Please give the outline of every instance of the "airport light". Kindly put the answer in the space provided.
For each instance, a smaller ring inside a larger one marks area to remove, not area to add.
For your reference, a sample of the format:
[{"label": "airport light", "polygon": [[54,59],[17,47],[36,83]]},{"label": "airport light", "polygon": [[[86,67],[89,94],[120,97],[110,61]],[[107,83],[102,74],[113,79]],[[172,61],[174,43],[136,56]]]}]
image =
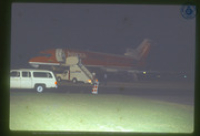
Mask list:
[{"label": "airport light", "polygon": [[143,74],[146,74],[148,72],[144,71],[143,70]]}]

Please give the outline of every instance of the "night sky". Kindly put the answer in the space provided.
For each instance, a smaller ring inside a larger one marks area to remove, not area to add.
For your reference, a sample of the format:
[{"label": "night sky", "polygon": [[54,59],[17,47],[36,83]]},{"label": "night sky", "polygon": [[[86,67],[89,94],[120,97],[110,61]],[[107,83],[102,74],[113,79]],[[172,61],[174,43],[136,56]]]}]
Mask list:
[{"label": "night sky", "polygon": [[150,70],[173,71],[181,71],[194,72],[195,50],[195,37],[196,19],[184,19],[180,13],[181,5],[170,5],[166,6],[162,5],[131,5],[85,4],[38,4],[28,3],[24,4],[20,3],[15,3],[12,5],[11,30],[11,68],[20,68],[29,67],[28,60],[32,57],[36,56],[41,51],[56,48],[73,49],[120,54],[124,54],[127,47],[128,48],[136,48],[141,43],[143,39],[147,38],[152,41],[152,45],[145,69]]}]

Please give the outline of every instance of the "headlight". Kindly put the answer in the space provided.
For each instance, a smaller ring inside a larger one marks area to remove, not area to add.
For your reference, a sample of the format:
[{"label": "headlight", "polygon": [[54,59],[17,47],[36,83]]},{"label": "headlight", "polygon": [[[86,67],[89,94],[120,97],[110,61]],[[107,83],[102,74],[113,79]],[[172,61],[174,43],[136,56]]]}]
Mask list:
[{"label": "headlight", "polygon": [[92,83],[92,82],[89,78],[88,83]]}]

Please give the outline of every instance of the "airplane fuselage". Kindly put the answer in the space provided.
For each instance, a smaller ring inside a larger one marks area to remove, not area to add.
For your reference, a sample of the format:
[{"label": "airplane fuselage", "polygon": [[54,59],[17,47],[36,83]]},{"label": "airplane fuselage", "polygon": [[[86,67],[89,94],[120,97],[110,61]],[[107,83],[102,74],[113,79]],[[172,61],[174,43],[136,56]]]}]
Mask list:
[{"label": "airplane fuselage", "polygon": [[128,51],[122,55],[103,53],[95,52],[91,51],[87,51],[68,49],[54,49],[41,52],[39,56],[30,59],[29,62],[32,66],[37,67],[42,66],[40,65],[53,66],[65,66],[62,64],[66,64],[66,62],[67,58],[71,56],[75,56],[79,57],[82,64],[89,67],[99,67],[120,68],[124,68],[128,69],[132,68],[137,68],[143,66],[145,60],[149,52],[150,47],[150,43],[148,39],[144,39],[142,43],[135,49],[126,50]]},{"label": "airplane fuselage", "polygon": [[[79,56],[80,60],[81,58],[81,63],[87,66],[96,67],[127,67],[127,68],[136,66],[138,63],[137,61],[130,57],[125,56],[121,55],[117,55],[104,53],[93,52],[87,51],[69,50],[64,50],[65,54],[66,54],[66,58],[70,56]],[[56,60],[55,50],[50,50],[42,52],[41,51],[41,56],[35,57],[29,60],[29,62],[31,65],[36,67],[40,65],[50,65],[59,66],[61,63]]]}]

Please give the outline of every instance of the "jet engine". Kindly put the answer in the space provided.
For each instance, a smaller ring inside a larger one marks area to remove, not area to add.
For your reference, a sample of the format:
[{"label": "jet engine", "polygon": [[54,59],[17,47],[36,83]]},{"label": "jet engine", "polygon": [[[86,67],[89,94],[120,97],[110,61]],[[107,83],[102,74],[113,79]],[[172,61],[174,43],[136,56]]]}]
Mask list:
[{"label": "jet engine", "polygon": [[66,55],[63,49],[56,49],[55,56],[56,54],[56,59],[58,62],[65,63],[66,59]]}]

